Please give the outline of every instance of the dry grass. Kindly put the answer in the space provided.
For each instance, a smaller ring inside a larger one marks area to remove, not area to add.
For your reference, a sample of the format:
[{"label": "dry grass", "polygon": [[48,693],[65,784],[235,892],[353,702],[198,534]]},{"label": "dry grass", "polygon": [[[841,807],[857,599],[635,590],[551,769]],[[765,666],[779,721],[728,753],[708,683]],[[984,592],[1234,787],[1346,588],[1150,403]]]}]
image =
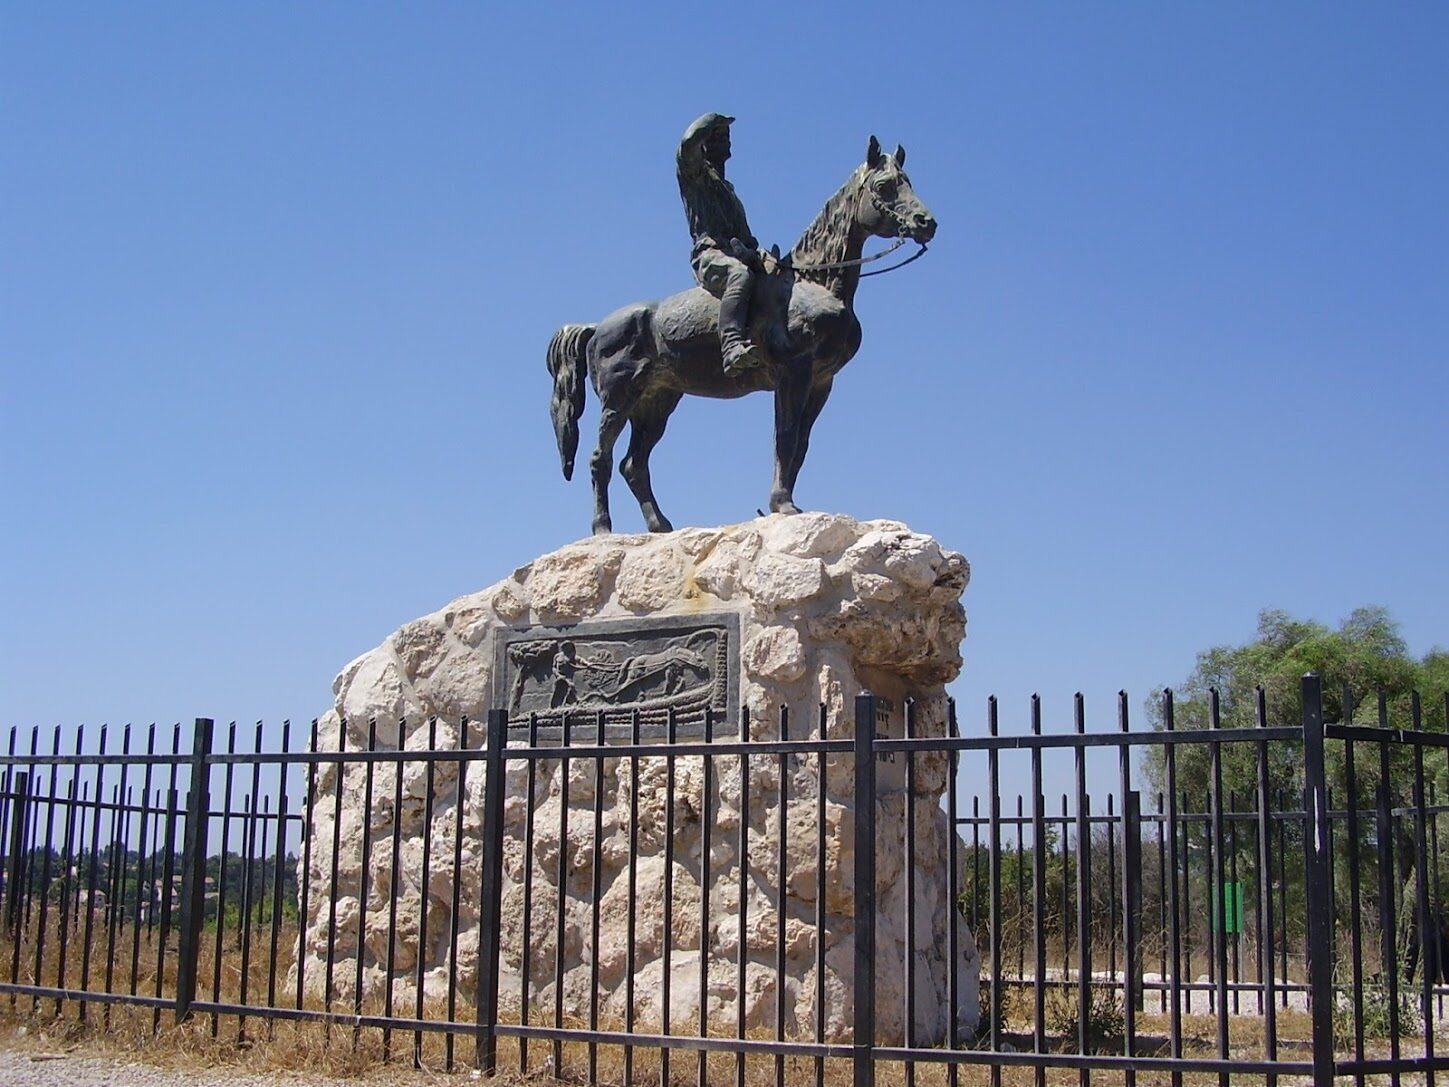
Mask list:
[{"label": "dry grass", "polygon": [[[119,1055],[178,1069],[230,1067],[249,1072],[280,1072],[398,1084],[426,1083],[469,1073],[475,1045],[467,1033],[449,1039],[443,1032],[357,1029],[347,1022],[292,1021],[198,1013],[190,1022],[176,1026],[172,1011],[0,994],[0,1044],[84,1050]],[[663,1057],[658,1049],[599,1044],[571,1043],[530,1042],[526,1072],[521,1070],[519,1042],[499,1039],[499,1084],[589,1081],[622,1085],[628,1073],[634,1083],[660,1083]],[[285,986],[296,934],[293,927],[279,933],[279,963],[272,967],[269,929],[253,930],[247,976],[248,1000],[263,1005],[271,981],[275,980],[280,1006],[295,1006],[295,990]],[[223,937],[219,961],[214,929],[202,943],[199,999],[213,999],[213,979],[220,976],[219,1000],[239,1003],[242,979],[239,934],[231,930]],[[155,993],[158,943],[141,932],[137,971],[130,968],[135,932],[124,926],[117,933],[111,989]],[[19,983],[81,986],[80,936],[72,935],[64,971],[60,970],[58,934],[51,932],[37,983],[31,936],[20,947]],[[745,1087],[770,1087],[780,1069],[785,1084],[815,1083],[815,1059],[752,1054],[743,1060]],[[953,1087],[944,1065],[921,1061],[909,1070],[898,1063],[879,1062],[876,1077],[879,1087]],[[1279,1010],[1276,1034],[1281,1060],[1308,1060],[1311,1025],[1304,1012]],[[1264,1022],[1254,1014],[1229,1019],[1231,1053],[1254,1058],[1264,1053]],[[1138,1017],[1137,1053],[1168,1056],[1170,1018],[1150,1011]],[[1005,1037],[1019,1052],[1032,1047],[1031,1001],[1017,992],[1009,1001]],[[1216,1020],[1206,1016],[1184,1017],[1184,1052],[1208,1058],[1216,1054]],[[697,1084],[701,1057],[692,1051],[675,1050],[667,1056],[671,1082]],[[737,1075],[737,1056],[717,1052],[704,1058],[707,1083],[733,1086]],[[99,931],[90,966],[90,988],[103,988],[111,940]],[[829,1060],[823,1065],[826,1087],[849,1087],[853,1077],[849,1060]],[[960,1066],[953,1082],[965,1087],[992,1082],[988,1066]],[[1005,1087],[1037,1083],[1033,1069],[1007,1067],[1000,1072]],[[1044,1080],[1053,1087],[1083,1082],[1075,1070],[1050,1069]],[[9,981],[16,948],[0,937],[0,976]],[[174,935],[161,982],[162,995],[174,995]],[[449,1020],[443,1001],[428,1001],[422,1018],[439,1025]],[[476,1016],[472,1005],[459,999],[451,1021],[470,1025]],[[1094,1084],[1123,1084],[1122,1072],[1098,1071],[1089,1077]],[[1121,1036],[1100,1038],[1098,1052],[1121,1052]],[[1052,1036],[1049,1049],[1072,1052],[1076,1039]],[[1138,1074],[1139,1085],[1170,1083],[1168,1075]],[[1218,1077],[1186,1074],[1184,1083],[1216,1083]],[[321,1001],[308,999],[303,1007],[321,1012]],[[394,1008],[395,1015],[412,1015],[411,1006]]]},{"label": "dry grass", "polygon": [[[363,1084],[399,1085],[454,1083],[471,1072],[471,1043],[460,1039],[454,1073],[444,1071],[437,1036],[425,1037],[421,1068],[411,1064],[411,1035],[403,1036],[390,1062],[383,1060],[377,1031],[364,1031],[357,1051],[352,1053],[346,1032],[334,1031],[329,1041],[321,1024],[277,1024],[274,1036],[238,1045],[234,1036],[213,1039],[205,1020],[151,1034],[148,1023],[109,1031],[45,1017],[20,1021],[0,1015],[0,1047],[110,1055],[178,1070],[231,1068],[250,1073],[302,1073],[308,1076],[346,1079]],[[499,1075],[492,1081],[506,1087],[562,1082],[589,1083],[587,1046],[579,1043],[564,1045],[561,1075],[553,1075],[549,1043],[533,1042],[528,1074],[518,1071],[518,1045],[506,1039],[499,1043]],[[944,1065],[919,1061],[909,1071],[899,1062],[878,1062],[875,1073],[878,1087],[950,1087],[951,1081]],[[625,1060],[622,1046],[599,1045],[594,1083],[624,1084]],[[635,1049],[631,1075],[635,1084],[659,1084],[662,1070],[658,1050]],[[771,1087],[777,1081],[774,1057],[752,1055],[745,1060],[745,1087]],[[679,1049],[670,1056],[670,1083],[692,1085],[698,1083],[699,1056]],[[716,1053],[707,1056],[707,1082],[727,1087],[736,1083],[736,1056]],[[783,1083],[794,1085],[815,1083],[815,1060],[790,1056],[782,1061]],[[848,1060],[825,1061],[825,1087],[853,1087],[853,1068]],[[955,1082],[962,1087],[985,1087],[993,1081],[988,1067],[971,1065],[960,1067]],[[1002,1087],[1035,1087],[1036,1073],[1028,1068],[1003,1068],[1001,1074]],[[1049,1087],[1080,1087],[1082,1077],[1074,1070],[1054,1068],[1044,1074]],[[1092,1084],[1117,1085],[1126,1082],[1122,1072],[1097,1070],[1090,1077]],[[1169,1087],[1171,1076],[1144,1072],[1136,1077],[1143,1087]],[[1217,1076],[1185,1074],[1182,1081],[1191,1086],[1217,1084]],[[1188,1052],[1207,1056],[1212,1048],[1194,1043]],[[1284,1054],[1285,1059],[1307,1059],[1307,1050]],[[1254,1077],[1234,1077],[1234,1082],[1254,1082]],[[1212,1026],[1206,1024],[1202,1041],[1207,1042]]]}]

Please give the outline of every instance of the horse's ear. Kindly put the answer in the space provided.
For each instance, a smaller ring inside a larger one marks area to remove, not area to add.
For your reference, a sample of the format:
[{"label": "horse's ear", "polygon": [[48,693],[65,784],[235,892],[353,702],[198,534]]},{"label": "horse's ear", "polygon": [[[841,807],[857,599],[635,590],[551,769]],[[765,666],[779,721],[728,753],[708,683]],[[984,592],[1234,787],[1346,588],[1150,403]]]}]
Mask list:
[{"label": "horse's ear", "polygon": [[866,165],[872,168],[877,168],[881,165],[882,157],[880,146],[876,137],[873,134],[870,138],[866,158]]},{"label": "horse's ear", "polygon": [[906,160],[906,153],[903,145],[898,144],[894,156],[896,164],[898,168],[903,168]]}]

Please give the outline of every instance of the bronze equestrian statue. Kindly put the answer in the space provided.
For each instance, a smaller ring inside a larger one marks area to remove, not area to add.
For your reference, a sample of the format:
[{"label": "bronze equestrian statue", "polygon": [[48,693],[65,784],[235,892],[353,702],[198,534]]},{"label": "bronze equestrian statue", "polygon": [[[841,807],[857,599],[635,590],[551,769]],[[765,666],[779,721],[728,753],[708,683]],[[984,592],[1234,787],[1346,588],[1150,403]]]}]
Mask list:
[{"label": "bronze equestrian statue", "polygon": [[[554,334],[546,356],[554,384],[551,409],[565,479],[572,478],[588,376],[601,403],[598,445],[590,461],[594,498],[593,532],[612,531],[608,500],[614,446],[627,422],[632,430],[621,470],[652,533],[673,530],[659,509],[651,486],[648,459],[676,405],[685,394],[731,399],[761,390],[775,390],[775,467],[769,507],[772,512],[797,513],[793,492],[814,423],[828,398],[834,377],[859,349],[862,329],[852,309],[867,237],[912,239],[924,249],[936,231],[936,221],[916,195],[904,170],[905,149],[888,156],[871,136],[865,162],[854,171],[783,259],[755,251],[753,238],[734,233],[728,240],[708,233],[714,226],[691,213],[683,161],[680,180],[695,243],[694,266],[704,284],[657,302],[627,305],[594,325],[565,325]],[[719,295],[736,305],[739,276],[726,260],[752,267],[748,333],[727,371],[723,352]],[[708,114],[686,132],[686,143],[699,125],[705,131],[701,149],[722,185],[723,158],[728,156],[728,118]],[[737,197],[738,225],[749,235]]]}]

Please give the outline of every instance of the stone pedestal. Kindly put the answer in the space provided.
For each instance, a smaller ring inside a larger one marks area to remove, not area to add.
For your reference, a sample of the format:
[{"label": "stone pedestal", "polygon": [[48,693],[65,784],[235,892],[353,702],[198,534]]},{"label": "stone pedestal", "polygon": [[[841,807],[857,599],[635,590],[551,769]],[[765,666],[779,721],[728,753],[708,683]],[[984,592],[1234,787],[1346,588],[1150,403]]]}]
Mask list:
[{"label": "stone pedestal", "polygon": [[[964,558],[898,523],[805,513],[768,517],[731,527],[591,538],[542,556],[500,582],[403,627],[336,677],[334,706],[319,723],[322,749],[363,748],[373,720],[380,748],[454,747],[461,717],[476,721],[465,742],[481,746],[485,712],[495,705],[511,708],[516,741],[531,709],[547,735],[559,712],[606,705],[610,733],[628,729],[635,708],[656,732],[666,705],[694,744],[706,704],[732,732],[746,710],[752,739],[777,739],[781,706],[789,709],[791,738],[817,737],[822,715],[829,738],[853,736],[853,698],[865,688],[883,698],[882,734],[901,734],[906,700],[915,699],[917,735],[945,734],[945,684],[959,673],[966,620],[959,600],[970,573]],[[501,969],[503,1006],[516,1012],[521,993],[549,1015],[554,1004],[559,851],[564,849],[563,997],[567,1015],[586,1016],[596,967],[602,1021],[622,1025],[625,1013],[629,854],[636,849],[635,1014],[640,1030],[659,1025],[662,984],[667,774],[663,757],[640,759],[635,798],[628,760],[570,759],[565,791],[559,759],[535,762],[528,838],[529,770],[523,760],[508,763]],[[329,929],[335,932],[334,996],[350,1002],[360,953],[366,1000],[378,998],[392,953],[395,1000],[411,1008],[420,954],[427,995],[443,995],[451,968],[467,995],[476,979],[482,765],[473,763],[464,782],[457,963],[450,963],[458,777],[454,763],[407,766],[396,811],[393,768],[378,764],[368,809],[361,766],[345,771],[340,825],[334,825],[335,765],[320,773],[312,817],[311,893],[302,948],[309,987],[321,991]],[[742,997],[749,1027],[771,1029],[775,1017],[781,801],[779,756],[753,756],[748,771],[747,968],[743,994],[737,991],[742,773],[738,756],[712,758],[710,795],[704,796],[703,760],[685,746],[674,764],[670,1021],[677,1031],[698,1024],[701,928],[709,960],[707,1003],[712,1024],[732,1032]],[[925,752],[915,759],[913,793],[906,795],[903,759],[877,763],[877,1038],[886,1045],[903,1037],[906,848],[916,864],[916,1040],[929,1045],[946,1034],[947,970],[958,972],[963,1033],[976,1026],[979,958],[968,928],[961,924],[959,961],[947,963],[947,850],[962,850],[940,804],[948,773],[944,756]],[[787,1035],[814,1036],[817,895],[825,895],[825,1027],[830,1040],[850,1036],[854,966],[854,769],[849,753],[827,758],[825,869],[817,872],[818,760],[811,754],[786,760],[784,978]],[[700,922],[701,829],[710,820],[708,920]],[[525,841],[531,843],[528,979],[523,978]],[[660,619],[642,649],[629,650],[629,629]],[[366,910],[361,902],[363,825],[370,823]],[[424,832],[431,779],[430,860],[424,887]],[[334,835],[340,846],[336,893],[330,885]],[[915,840],[904,838],[906,805],[914,807]],[[595,844],[595,800],[601,777],[600,840]],[[593,927],[595,881],[600,889],[598,938]],[[392,879],[395,819],[399,878]],[[568,834],[559,835],[566,793]]]}]

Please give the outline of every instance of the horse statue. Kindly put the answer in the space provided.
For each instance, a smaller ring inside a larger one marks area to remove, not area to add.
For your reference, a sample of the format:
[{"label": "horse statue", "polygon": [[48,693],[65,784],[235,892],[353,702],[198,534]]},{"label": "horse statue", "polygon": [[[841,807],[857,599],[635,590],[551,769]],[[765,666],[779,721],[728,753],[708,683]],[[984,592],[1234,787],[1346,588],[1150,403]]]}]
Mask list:
[{"label": "horse statue", "polygon": [[872,135],[865,160],[830,199],[787,256],[773,264],[756,290],[750,328],[755,343],[767,346],[767,364],[731,374],[724,371],[718,332],[719,302],[699,286],[657,302],[626,305],[594,325],[566,324],[555,333],[547,351],[547,366],[554,383],[551,412],[565,479],[572,479],[588,374],[601,405],[598,444],[590,462],[594,498],[593,533],[612,532],[608,493],[615,446],[626,422],[630,425],[630,442],[620,467],[651,532],[670,532],[673,526],[660,510],[650,482],[649,455],[664,433],[669,416],[685,394],[728,399],[767,389],[775,392],[775,459],[769,509],[779,513],[799,513],[793,494],[813,426],[830,393],[835,375],[854,357],[861,343],[861,328],[853,309],[867,237],[911,239],[924,249],[938,226],[904,173],[905,148],[886,155]]}]

